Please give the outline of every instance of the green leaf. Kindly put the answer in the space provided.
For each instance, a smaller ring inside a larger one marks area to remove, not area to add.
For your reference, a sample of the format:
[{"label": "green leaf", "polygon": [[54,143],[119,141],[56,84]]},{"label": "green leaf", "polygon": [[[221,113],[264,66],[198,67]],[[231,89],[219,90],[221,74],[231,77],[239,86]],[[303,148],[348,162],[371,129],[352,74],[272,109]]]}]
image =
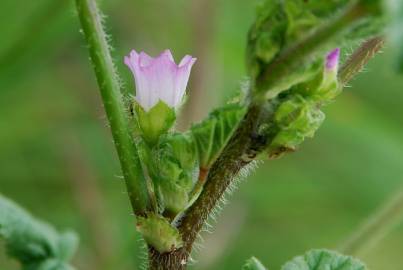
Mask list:
[{"label": "green leaf", "polygon": [[250,258],[242,268],[242,270],[266,270],[266,269],[263,265],[257,258],[253,257],[251,258]]},{"label": "green leaf", "polygon": [[190,131],[195,140],[199,157],[200,167],[205,169],[209,168],[219,155],[225,146],[240,122],[246,111],[245,107],[238,104],[229,104],[214,111],[202,122],[192,126]]},{"label": "green leaf", "polygon": [[49,260],[62,264],[71,258],[75,251],[77,246],[78,240],[77,236],[71,232],[60,234],[51,226],[36,219],[13,202],[6,198],[0,195],[0,237],[4,239],[6,250],[8,255],[18,260],[22,263],[24,269],[36,270],[51,269],[40,266]]},{"label": "green leaf", "polygon": [[312,250],[305,254],[305,255],[294,258],[292,261],[286,263],[281,269],[284,270],[367,270],[366,266],[360,261],[349,256],[346,256],[333,251],[325,250]]},{"label": "green leaf", "polygon": [[146,242],[153,247],[160,253],[170,252],[182,247],[182,240],[178,230],[168,222],[168,220],[158,215],[151,213],[146,217],[138,217],[137,229],[143,236]]}]

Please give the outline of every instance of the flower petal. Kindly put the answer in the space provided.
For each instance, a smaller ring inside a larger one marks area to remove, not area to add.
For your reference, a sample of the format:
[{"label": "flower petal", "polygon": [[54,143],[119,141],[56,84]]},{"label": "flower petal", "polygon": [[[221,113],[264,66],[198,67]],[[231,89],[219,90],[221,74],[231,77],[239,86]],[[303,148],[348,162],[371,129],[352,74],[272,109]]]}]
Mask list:
[{"label": "flower petal", "polygon": [[124,62],[131,70],[135,79],[136,89],[136,95],[135,97],[138,103],[147,111],[157,104],[160,99],[171,108],[177,107],[181,102],[186,89],[192,66],[196,60],[196,59],[187,54],[177,66],[170,50],[166,50],[159,55],[158,57],[154,58],[143,52],[139,54],[133,49],[130,54],[124,58]]},{"label": "flower petal", "polygon": [[186,65],[193,59],[192,56],[188,55],[184,56],[183,58],[180,62],[178,66],[179,67],[184,67],[182,66]]},{"label": "flower petal", "polygon": [[139,65],[142,67],[146,67],[151,65],[154,59],[155,58],[153,58],[144,52],[142,51],[139,56]]},{"label": "flower petal", "polygon": [[336,48],[327,55],[326,62],[326,69],[330,71],[337,69],[339,61],[340,53],[340,48]]},{"label": "flower petal", "polygon": [[171,51],[168,49],[166,49],[161,55],[165,56],[166,57],[173,63],[175,63],[175,61]]},{"label": "flower petal", "polygon": [[196,61],[197,59],[190,56],[185,56],[180,63],[179,66],[176,77],[175,81],[176,87],[175,103],[175,107],[179,105],[180,105],[186,89],[190,75],[191,69],[193,65]]}]

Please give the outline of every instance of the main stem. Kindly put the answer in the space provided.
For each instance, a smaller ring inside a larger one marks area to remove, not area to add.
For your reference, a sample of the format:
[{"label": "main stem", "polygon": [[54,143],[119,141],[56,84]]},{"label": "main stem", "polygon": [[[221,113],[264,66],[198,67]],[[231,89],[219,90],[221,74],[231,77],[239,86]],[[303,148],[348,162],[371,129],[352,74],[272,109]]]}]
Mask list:
[{"label": "main stem", "polygon": [[146,182],[137,152],[128,124],[127,112],[124,104],[117,75],[109,49],[109,46],[102,25],[102,17],[97,7],[95,0],[76,0],[76,6],[81,24],[87,44],[101,94],[105,110],[109,121],[113,137],[126,183],[128,193],[132,207],[136,215],[143,215],[150,207]]}]

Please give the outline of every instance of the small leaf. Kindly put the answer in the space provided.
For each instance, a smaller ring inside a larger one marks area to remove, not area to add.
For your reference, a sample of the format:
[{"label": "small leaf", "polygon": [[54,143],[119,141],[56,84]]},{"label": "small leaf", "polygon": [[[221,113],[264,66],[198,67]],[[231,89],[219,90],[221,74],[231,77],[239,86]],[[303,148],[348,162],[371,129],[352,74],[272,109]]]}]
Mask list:
[{"label": "small leaf", "polygon": [[253,257],[249,259],[243,267],[242,270],[266,270],[266,269],[263,265],[257,258]]},{"label": "small leaf", "polygon": [[244,115],[246,111],[246,108],[238,104],[229,104],[210,113],[207,119],[200,123],[193,126],[190,131],[195,139],[199,157],[200,167],[203,168],[209,168],[219,155],[225,146],[235,130]]},{"label": "small leaf", "polygon": [[346,256],[333,251],[325,250],[312,250],[305,254],[305,255],[294,258],[292,261],[286,263],[281,269],[284,270],[367,270],[366,266],[360,261],[349,256]]}]

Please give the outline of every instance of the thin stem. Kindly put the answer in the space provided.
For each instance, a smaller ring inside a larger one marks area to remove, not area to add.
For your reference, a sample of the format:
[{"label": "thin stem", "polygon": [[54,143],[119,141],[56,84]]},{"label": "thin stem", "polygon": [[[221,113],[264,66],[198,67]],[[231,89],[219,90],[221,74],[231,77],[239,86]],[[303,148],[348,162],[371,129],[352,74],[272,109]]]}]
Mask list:
[{"label": "thin stem", "polygon": [[403,220],[403,190],[401,190],[380,207],[378,211],[377,211],[365,221],[358,231],[352,235],[340,249],[343,253],[356,256],[364,253],[381,241],[388,233]]},{"label": "thin stem", "polygon": [[142,172],[142,168],[133,139],[130,133],[130,129],[128,123],[127,112],[124,104],[116,71],[112,59],[106,37],[102,25],[102,16],[97,8],[95,0],[76,0],[76,6],[83,31],[87,42],[90,55],[97,79],[106,113],[109,121],[113,137],[126,183],[129,197],[135,214],[142,215],[150,208],[146,180]]},{"label": "thin stem", "polygon": [[362,44],[347,60],[341,68],[339,72],[339,81],[344,87],[356,74],[360,72],[369,61],[369,60],[373,58],[375,54],[379,52],[383,47],[385,42],[383,37],[375,37],[370,39]]}]

